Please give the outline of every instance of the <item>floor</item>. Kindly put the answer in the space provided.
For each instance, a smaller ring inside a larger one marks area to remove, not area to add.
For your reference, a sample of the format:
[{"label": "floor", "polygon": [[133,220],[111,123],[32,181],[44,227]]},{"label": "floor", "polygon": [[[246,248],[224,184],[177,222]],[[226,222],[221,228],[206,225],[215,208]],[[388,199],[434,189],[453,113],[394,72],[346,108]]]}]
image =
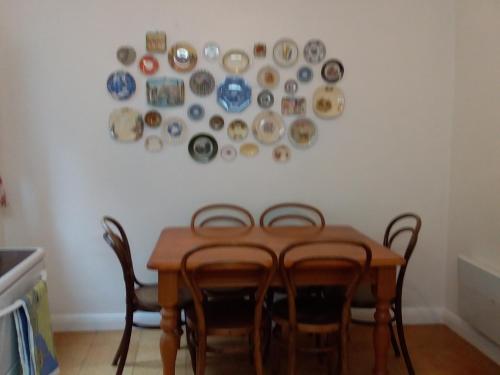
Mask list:
[{"label": "floor", "polygon": [[[500,367],[443,325],[430,325],[428,326],[407,326],[407,339],[414,363],[416,373],[420,375],[500,375]],[[110,332],[72,332],[55,334],[56,348],[61,367],[61,375],[99,375],[114,374],[116,369],[110,365],[121,336],[121,332],[114,331]],[[139,375],[162,374],[159,347],[160,331],[134,329],[124,374]],[[371,374],[372,354],[371,327],[352,326],[351,341],[351,375]],[[209,357],[206,375],[253,374],[252,369],[246,356],[226,356]],[[299,358],[299,374],[316,374],[325,373],[317,359],[307,356]],[[189,357],[183,340],[177,359],[176,374],[192,374]],[[391,350],[389,361],[390,375],[406,374],[403,360],[396,358]],[[283,352],[282,363],[282,370],[285,370],[285,355]]]}]

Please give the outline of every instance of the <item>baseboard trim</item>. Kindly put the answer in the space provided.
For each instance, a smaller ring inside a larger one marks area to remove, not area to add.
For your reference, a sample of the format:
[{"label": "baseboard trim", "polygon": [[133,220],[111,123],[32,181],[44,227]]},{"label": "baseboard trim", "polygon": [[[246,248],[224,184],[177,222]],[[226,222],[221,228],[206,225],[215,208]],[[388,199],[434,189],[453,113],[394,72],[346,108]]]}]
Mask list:
[{"label": "baseboard trim", "polygon": [[476,330],[456,314],[448,310],[444,310],[443,315],[443,322],[451,329],[495,362],[500,366],[500,346],[499,346]]}]

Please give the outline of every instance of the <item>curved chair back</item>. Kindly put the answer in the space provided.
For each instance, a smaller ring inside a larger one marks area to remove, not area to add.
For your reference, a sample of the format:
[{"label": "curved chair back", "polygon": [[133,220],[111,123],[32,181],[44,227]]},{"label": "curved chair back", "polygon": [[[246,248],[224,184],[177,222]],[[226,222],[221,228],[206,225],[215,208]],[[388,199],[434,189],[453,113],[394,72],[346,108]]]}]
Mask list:
[{"label": "curved chair back", "polygon": [[406,269],[416,246],[421,226],[421,218],[417,215],[413,213],[403,213],[403,214],[396,216],[387,226],[384,236],[384,246],[392,248],[395,240],[402,237],[405,234],[409,235],[404,251],[405,265],[400,267],[397,279],[397,283],[396,298],[401,298]]},{"label": "curved chair back", "polygon": [[127,301],[132,303],[135,293],[135,283],[140,284],[135,275],[132,260],[130,248],[127,236],[123,228],[117,220],[108,216],[104,216],[101,222],[103,229],[104,229],[103,238],[114,251],[120,263],[123,273],[124,280],[126,288],[126,295]]},{"label": "curved chair back", "polygon": [[[269,248],[263,245],[248,243],[216,243],[196,247],[184,255],[181,264],[181,272],[184,280],[192,296],[198,324],[198,328],[203,336],[206,334],[206,325],[205,316],[203,308],[205,300],[205,291],[207,289],[202,287],[199,282],[202,276],[215,271],[218,276],[233,272],[236,270],[255,272],[257,276],[257,289],[255,295],[255,300],[254,323],[257,328],[261,327],[263,305],[267,290],[277,269],[278,260],[276,254]],[[226,255],[223,260],[210,260],[209,252],[217,250],[230,249],[227,253],[231,259]],[[251,260],[250,252],[258,256],[260,254],[260,260]],[[244,257],[239,250],[244,250],[248,257]],[[267,261],[268,264],[262,261],[262,254]],[[192,261],[193,256],[196,256],[196,261]],[[203,256],[199,255],[204,252]]]},{"label": "curved chair back", "polygon": [[315,207],[300,203],[288,202],[274,205],[266,209],[260,216],[260,226],[269,226],[267,227],[282,225],[307,225],[324,228],[325,224],[325,220],[321,211]]},{"label": "curved chair back", "polygon": [[[372,258],[372,253],[370,247],[364,243],[355,241],[341,240],[335,240],[306,241],[295,243],[289,246],[282,251],[279,258],[279,268],[287,289],[289,308],[289,320],[291,327],[295,327],[297,323],[296,299],[297,295],[297,275],[300,268],[310,266],[321,267],[322,270],[330,268],[332,272],[341,273],[346,277],[346,287],[342,310],[342,324],[347,324],[350,312],[351,302],[357,287],[362,278],[368,271],[370,267]],[[363,256],[361,261],[354,255],[346,255],[346,247],[360,250],[359,254]],[[314,247],[321,249],[321,255],[314,255]],[[301,254],[289,260],[290,255],[297,252],[301,252]],[[303,251],[305,247],[308,251]]]},{"label": "curved chair back", "polygon": [[193,230],[198,227],[225,225],[241,227],[253,227],[255,223],[253,217],[248,210],[240,206],[229,204],[222,203],[218,204],[213,204],[202,207],[193,214],[191,221],[191,227]]}]

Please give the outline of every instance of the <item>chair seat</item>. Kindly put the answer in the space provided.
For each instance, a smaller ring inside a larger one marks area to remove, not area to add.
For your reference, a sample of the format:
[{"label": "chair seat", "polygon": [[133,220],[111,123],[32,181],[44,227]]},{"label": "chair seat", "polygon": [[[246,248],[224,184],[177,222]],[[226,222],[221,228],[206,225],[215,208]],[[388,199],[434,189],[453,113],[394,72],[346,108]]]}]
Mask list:
[{"label": "chair seat", "polygon": [[[135,289],[135,292],[137,300],[137,304],[141,310],[156,312],[160,311],[161,307],[158,302],[158,288],[157,283],[153,285],[148,285],[140,286]],[[183,307],[191,301],[188,293],[183,289],[179,289],[178,304],[181,307]]]},{"label": "chair seat", "polygon": [[[215,335],[222,334],[227,335],[231,332],[235,335],[244,335],[252,332],[254,323],[254,312],[255,304],[251,301],[240,299],[233,299],[224,298],[211,300],[205,303],[204,309],[207,331],[207,335]],[[186,306],[186,311],[187,323],[194,327],[197,320],[194,305]]]}]

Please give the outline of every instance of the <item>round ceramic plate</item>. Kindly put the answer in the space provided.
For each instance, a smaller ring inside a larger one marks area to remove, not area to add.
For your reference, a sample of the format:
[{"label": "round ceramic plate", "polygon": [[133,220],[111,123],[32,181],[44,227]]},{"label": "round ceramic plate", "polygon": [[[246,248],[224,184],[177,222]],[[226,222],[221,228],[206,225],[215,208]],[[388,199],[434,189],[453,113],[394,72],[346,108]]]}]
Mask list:
[{"label": "round ceramic plate", "polygon": [[278,145],[280,146],[276,146],[273,150],[273,159],[277,162],[286,162],[290,159],[291,153],[291,152],[290,148],[286,145]]},{"label": "round ceramic plate", "polygon": [[220,155],[221,153],[221,158],[226,161],[231,161],[235,159],[237,155],[237,151],[235,147],[231,145],[226,145],[222,147],[221,150]]},{"label": "round ceramic plate", "polygon": [[222,60],[222,64],[225,70],[232,74],[240,74],[246,71],[250,64],[250,59],[246,52],[242,50],[236,49],[232,49],[225,53]]},{"label": "round ceramic plate", "polygon": [[228,112],[241,112],[249,106],[251,102],[251,87],[242,79],[238,77],[227,77],[222,84],[218,87],[217,94],[217,102]]},{"label": "round ceramic plate", "polygon": [[191,138],[188,146],[188,150],[192,158],[196,161],[202,163],[207,163],[214,159],[218,152],[218,145],[214,137],[208,134],[204,133],[199,133]]},{"label": "round ceramic plate", "polygon": [[157,152],[161,151],[163,148],[163,142],[159,136],[155,135],[151,135],[145,138],[145,148],[150,152],[156,153]]},{"label": "round ceramic plate", "polygon": [[160,126],[162,120],[162,116],[159,112],[154,110],[151,110],[146,113],[144,117],[144,121],[148,127],[152,128],[156,128]]},{"label": "round ceramic plate", "polygon": [[313,71],[311,68],[307,66],[304,66],[300,68],[297,73],[297,78],[299,81],[304,83],[309,82],[312,80],[313,76]]},{"label": "round ceramic plate", "polygon": [[118,61],[122,63],[123,65],[128,66],[132,65],[136,59],[136,52],[134,48],[130,46],[121,46],[117,51],[117,57]]},{"label": "round ceramic plate", "polygon": [[251,143],[245,143],[240,146],[240,154],[246,157],[254,157],[258,154],[259,150],[259,148],[257,144]]},{"label": "round ceramic plate", "polygon": [[330,60],[326,61],[322,68],[321,73],[322,77],[326,82],[331,83],[335,83],[339,81],[343,77],[344,73],[344,66],[340,61],[335,59]]},{"label": "round ceramic plate", "polygon": [[326,47],[322,40],[314,39],[307,42],[305,46],[303,51],[305,60],[309,63],[314,64],[320,63],[324,59],[326,55]]},{"label": "round ceramic plate", "polygon": [[285,92],[290,95],[294,95],[297,92],[298,88],[298,83],[297,81],[293,79],[290,79],[285,82],[284,87]]},{"label": "round ceramic plate", "polygon": [[135,80],[131,74],[125,71],[116,71],[111,73],[107,81],[107,87],[108,91],[114,99],[120,100],[124,100],[128,99],[135,93],[136,89],[136,84]]},{"label": "round ceramic plate", "polygon": [[316,126],[310,119],[304,118],[299,118],[293,122],[290,126],[288,135],[290,140],[293,145],[299,148],[307,148],[311,146],[315,141],[317,137],[317,130]]},{"label": "round ceramic plate", "polygon": [[215,80],[212,74],[205,70],[198,70],[192,74],[189,83],[191,89],[193,93],[199,96],[207,96],[211,94],[214,90],[215,86]]},{"label": "round ceramic plate", "polygon": [[209,123],[210,128],[213,130],[219,131],[220,130],[224,127],[224,118],[221,116],[219,115],[215,115],[210,118]]},{"label": "round ceramic plate", "polygon": [[244,121],[240,119],[235,119],[237,120],[234,120],[228,125],[227,132],[229,138],[234,141],[241,141],[245,139],[248,135],[249,130],[247,125]]},{"label": "round ceramic plate", "polygon": [[127,107],[117,109],[112,112],[109,117],[109,129],[111,137],[120,142],[131,142],[139,140],[143,134],[144,126],[142,117],[139,112]]},{"label": "round ceramic plate", "polygon": [[202,119],[204,116],[204,112],[205,114],[204,108],[199,104],[193,104],[189,106],[188,111],[188,116],[191,120],[198,121]]},{"label": "round ceramic plate", "polygon": [[277,65],[284,67],[288,67],[293,66],[297,62],[299,53],[298,48],[296,42],[290,39],[281,39],[274,45],[273,52],[273,58]]},{"label": "round ceramic plate", "polygon": [[339,116],[343,112],[345,104],[345,98],[342,90],[335,86],[322,86],[315,90],[313,97],[313,109],[316,115],[321,118],[326,119],[333,118]]},{"label": "round ceramic plate", "polygon": [[267,145],[273,144],[280,140],[283,136],[285,132],[285,127],[282,119],[280,115],[275,112],[271,111],[264,111],[256,116],[253,122],[252,127],[252,131],[256,139],[261,143]]},{"label": "round ceramic plate", "polygon": [[219,56],[220,52],[220,48],[219,45],[214,42],[209,42],[204,46],[203,51],[203,55],[207,60],[212,61],[217,60]]},{"label": "round ceramic plate", "polygon": [[271,91],[267,90],[262,90],[257,97],[257,102],[260,107],[266,109],[271,107],[274,103],[274,96]]},{"label": "round ceramic plate", "polygon": [[173,117],[167,119],[164,123],[164,133],[168,143],[171,144],[180,144],[184,142],[187,138],[187,134],[188,132],[186,124],[182,118]]},{"label": "round ceramic plate", "polygon": [[168,52],[168,60],[171,67],[178,72],[188,72],[194,69],[196,65],[197,61],[197,54],[195,48],[191,45],[187,43],[182,42],[173,45]]},{"label": "round ceramic plate", "polygon": [[258,83],[262,88],[268,89],[272,89],[278,86],[280,78],[279,72],[276,69],[269,65],[262,67],[259,71],[257,75],[257,79]]},{"label": "round ceramic plate", "polygon": [[154,56],[150,55],[144,55],[139,62],[139,68],[143,74],[148,75],[152,75],[154,74],[158,71],[159,67],[159,63],[157,59]]}]

